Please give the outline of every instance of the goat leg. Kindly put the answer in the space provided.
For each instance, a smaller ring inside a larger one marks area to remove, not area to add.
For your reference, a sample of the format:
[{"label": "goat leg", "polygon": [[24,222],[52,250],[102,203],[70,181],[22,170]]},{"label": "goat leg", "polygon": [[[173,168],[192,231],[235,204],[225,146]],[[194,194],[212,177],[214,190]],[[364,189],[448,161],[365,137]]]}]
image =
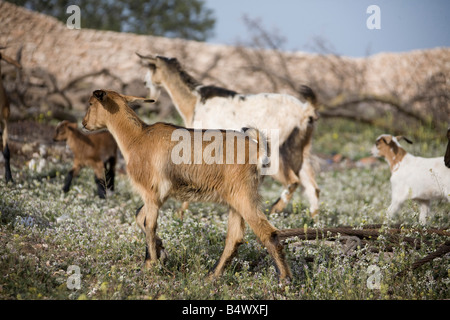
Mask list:
[{"label": "goat leg", "polygon": [[245,225],[244,220],[239,213],[234,210],[235,209],[230,209],[228,220],[228,229],[225,247],[220,259],[216,262],[211,271],[209,277],[211,279],[217,278],[223,273],[224,269],[230,262],[235,255],[239,246],[243,243],[243,239],[245,230]]},{"label": "goat leg", "polygon": [[94,177],[97,187],[97,192],[98,196],[102,199],[105,199],[106,197],[106,185],[105,180],[96,176]]},{"label": "goat leg", "polygon": [[71,184],[74,174],[74,169],[73,169],[69,171],[65,179],[65,182],[63,188],[63,190],[66,194],[70,189]]},{"label": "goat leg", "polygon": [[[156,249],[156,258],[160,260],[163,264],[168,257],[167,251],[165,249],[163,245],[162,239],[158,237],[160,236],[155,235]],[[141,209],[145,206],[142,206],[137,209],[135,214],[136,220],[136,222],[140,229],[146,234],[147,222],[146,216],[145,214],[145,210]],[[148,245],[148,241],[146,244],[145,253],[145,265],[149,265],[152,260],[150,254]]]},{"label": "goat leg", "polygon": [[10,163],[10,153],[9,149],[8,144],[6,144],[3,151],[3,155],[5,160],[5,178],[7,183],[9,182],[13,182],[12,173],[11,174]]},{"label": "goat leg", "polygon": [[291,199],[295,190],[296,190],[299,184],[298,183],[294,183],[289,185],[288,186],[284,191],[283,191],[281,196],[273,203],[271,208],[270,213],[277,213],[282,212]]},{"label": "goat leg", "polygon": [[116,161],[115,157],[110,157],[104,164],[105,169],[106,187],[108,190],[113,191],[114,191],[115,170],[115,168]]}]

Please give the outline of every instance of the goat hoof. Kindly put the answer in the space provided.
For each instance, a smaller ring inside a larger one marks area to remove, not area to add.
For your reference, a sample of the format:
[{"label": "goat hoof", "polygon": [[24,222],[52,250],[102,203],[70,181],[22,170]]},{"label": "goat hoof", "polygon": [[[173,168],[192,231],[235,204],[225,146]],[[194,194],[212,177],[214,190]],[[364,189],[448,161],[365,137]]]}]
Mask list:
[{"label": "goat hoof", "polygon": [[213,283],[213,282],[217,281],[219,277],[213,273],[209,273],[206,278],[206,280]]},{"label": "goat hoof", "polygon": [[286,277],[284,278],[280,278],[278,283],[280,288],[283,290],[285,289],[285,287],[290,285],[291,283],[291,279],[290,277]]},{"label": "goat hoof", "polygon": [[162,264],[166,264],[165,263],[168,258],[168,254],[166,250],[164,249],[163,249],[159,251],[159,255],[158,256],[159,260]]},{"label": "goat hoof", "polygon": [[311,214],[311,218],[314,218],[318,215],[319,211],[320,210],[314,210]]},{"label": "goat hoof", "polygon": [[153,267],[156,262],[157,264],[157,261],[153,261],[149,259],[148,259],[146,260],[145,261],[144,266],[144,270],[149,270]]},{"label": "goat hoof", "polygon": [[146,259],[144,265],[144,269],[147,270],[151,269],[154,265],[160,263],[161,263],[163,266],[168,258],[168,254],[166,250],[164,249],[163,249],[158,252],[158,259],[156,260],[151,260],[150,258]]}]

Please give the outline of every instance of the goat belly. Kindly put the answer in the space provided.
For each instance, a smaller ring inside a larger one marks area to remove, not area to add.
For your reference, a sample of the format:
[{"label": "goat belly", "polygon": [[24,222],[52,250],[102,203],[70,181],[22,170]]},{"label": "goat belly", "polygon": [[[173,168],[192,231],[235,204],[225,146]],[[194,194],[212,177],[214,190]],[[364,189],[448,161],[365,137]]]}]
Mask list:
[{"label": "goat belly", "polygon": [[211,202],[224,203],[222,198],[217,191],[202,187],[196,186],[192,184],[180,184],[175,187],[173,194],[174,198],[180,201],[199,202]]},{"label": "goat belly", "polygon": [[445,172],[449,170],[443,166],[443,158],[430,158],[412,157],[411,155],[407,155],[402,162],[399,169],[392,174],[391,181],[393,189],[396,192],[404,191],[400,193],[406,193],[405,197],[408,198],[420,200],[428,200],[445,198],[450,199],[448,195],[450,191],[450,172]]}]

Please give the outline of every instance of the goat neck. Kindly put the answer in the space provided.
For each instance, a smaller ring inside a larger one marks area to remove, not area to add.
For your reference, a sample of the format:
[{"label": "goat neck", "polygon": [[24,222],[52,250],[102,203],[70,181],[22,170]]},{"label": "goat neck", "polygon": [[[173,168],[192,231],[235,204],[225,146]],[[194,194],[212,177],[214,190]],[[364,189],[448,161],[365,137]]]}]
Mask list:
[{"label": "goat neck", "polygon": [[392,173],[398,170],[401,163],[404,159],[407,154],[408,156],[408,154],[403,148],[399,147],[396,153],[393,152],[385,156],[386,160],[388,163],[389,164],[391,173]]},{"label": "goat neck", "polygon": [[106,123],[107,128],[108,130],[114,138],[122,153],[127,164],[132,153],[132,149],[138,144],[144,134],[144,129],[149,126],[143,122],[127,104],[123,103],[117,113],[111,114]]},{"label": "goat neck", "polygon": [[194,119],[195,108],[199,98],[196,88],[200,84],[190,75],[184,70],[176,59],[170,59],[162,57],[158,57],[157,69],[159,79],[158,84],[164,87],[183,119],[186,127],[192,127],[193,117]]}]

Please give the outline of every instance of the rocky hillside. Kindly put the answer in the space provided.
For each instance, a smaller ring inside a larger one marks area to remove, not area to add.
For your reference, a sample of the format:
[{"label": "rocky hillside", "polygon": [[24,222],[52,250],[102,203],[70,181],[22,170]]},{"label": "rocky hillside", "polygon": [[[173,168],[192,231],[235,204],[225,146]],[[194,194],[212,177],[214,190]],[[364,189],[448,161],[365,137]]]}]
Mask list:
[{"label": "rocky hillside", "polygon": [[[429,97],[424,97],[425,85],[434,88],[436,83],[448,94],[450,86],[450,48],[439,48],[402,53],[383,53],[364,58],[354,58],[309,54],[302,52],[281,52],[209,44],[184,40],[86,29],[72,30],[54,18],[25,9],[6,2],[0,2],[0,18],[1,24],[0,45],[9,46],[4,52],[12,57],[21,52],[20,60],[37,96],[47,92],[47,96],[68,88],[73,80],[91,74],[95,75],[77,82],[73,90],[54,100],[62,106],[70,102],[75,109],[84,108],[85,99],[93,89],[103,87],[125,91],[131,94],[146,94],[142,81],[146,70],[141,64],[134,52],[158,54],[178,58],[189,72],[204,83],[220,85],[239,91],[252,92],[273,91],[294,93],[296,84],[307,84],[317,91],[321,101],[328,105],[339,104],[339,99],[346,99],[344,93],[349,92],[353,94],[390,95],[399,100],[402,107],[411,103],[411,108],[423,108],[424,99],[430,102]],[[449,112],[448,100],[440,101],[438,106],[444,114]],[[39,87],[57,86],[55,90],[40,91]],[[34,105],[33,98],[28,97],[28,105]]]}]

